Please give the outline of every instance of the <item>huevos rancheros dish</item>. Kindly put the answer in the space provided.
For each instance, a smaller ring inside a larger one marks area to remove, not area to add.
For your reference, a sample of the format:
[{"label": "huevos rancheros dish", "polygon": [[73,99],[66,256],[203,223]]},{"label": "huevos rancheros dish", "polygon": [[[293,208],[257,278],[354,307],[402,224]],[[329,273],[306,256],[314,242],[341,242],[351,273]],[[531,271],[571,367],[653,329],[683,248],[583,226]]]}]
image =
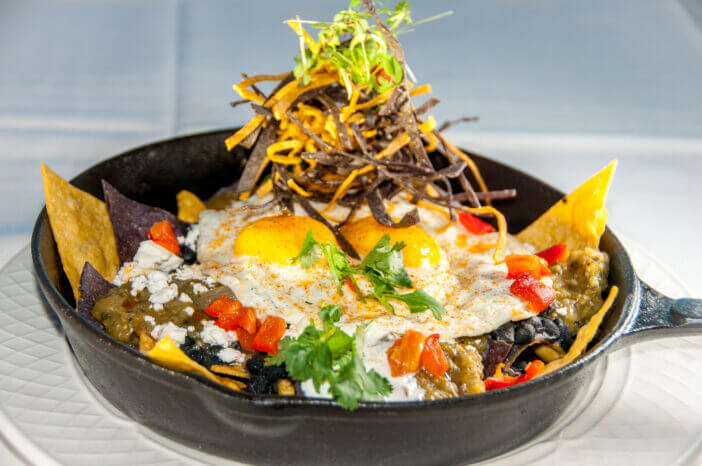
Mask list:
[{"label": "huevos rancheros dish", "polygon": [[[597,248],[608,215],[604,204],[616,163],[610,164],[517,235],[510,235],[498,202],[518,195],[514,190],[490,191],[469,155],[450,144],[427,113],[439,101],[433,97],[416,107],[412,99],[430,91],[430,87],[413,85],[396,34],[412,23],[408,3],[381,10],[364,0],[365,11],[355,2],[328,23],[312,23],[320,31],[316,40],[304,29],[308,22],[297,19],[287,21],[300,39],[300,54],[293,72],[247,77],[233,88],[254,110],[256,116],[222,144],[251,150],[240,180],[204,201],[186,190],[177,194],[178,214],[130,200],[103,180],[104,202],[62,180],[46,166],[42,166],[48,215],[62,263],[77,300],[77,312],[118,342],[137,348],[155,362],[176,370],[197,373],[234,390],[258,394],[331,398],[350,411],[362,400],[409,401],[455,397],[504,388],[536,378],[571,363],[584,352],[618,291],[607,284],[609,257]],[[265,82],[277,83],[268,94],[258,88]]]}]

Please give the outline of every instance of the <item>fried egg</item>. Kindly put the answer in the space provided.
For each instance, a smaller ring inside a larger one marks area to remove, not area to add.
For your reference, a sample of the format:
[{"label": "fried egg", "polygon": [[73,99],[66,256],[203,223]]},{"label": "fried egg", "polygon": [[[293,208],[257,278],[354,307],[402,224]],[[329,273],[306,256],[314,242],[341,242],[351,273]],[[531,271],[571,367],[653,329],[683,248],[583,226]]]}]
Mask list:
[{"label": "fried egg", "polygon": [[[227,210],[202,212],[199,224],[198,256],[203,273],[231,288],[243,305],[255,308],[260,318],[271,315],[282,317],[290,324],[288,334],[297,335],[314,319],[317,323],[320,306],[324,304],[339,304],[344,311],[340,325],[351,327],[372,320],[378,328],[400,335],[410,328],[427,333],[439,333],[442,340],[447,341],[458,337],[483,335],[511,320],[520,320],[534,315],[525,302],[510,293],[511,279],[507,279],[507,267],[503,264],[495,264],[492,256],[497,239],[497,232],[479,236],[471,234],[459,224],[448,221],[448,214],[428,206],[419,205],[420,224],[405,228],[394,228],[381,225],[371,215],[367,207],[359,209],[352,220],[341,231],[363,258],[386,233],[393,243],[404,241],[403,261],[415,288],[423,290],[442,304],[447,313],[439,321],[429,311],[412,314],[405,303],[393,300],[394,314],[373,299],[360,300],[349,284],[338,286],[323,257],[307,270],[291,260],[299,253],[306,235],[311,231],[317,241],[336,243],[333,233],[322,223],[297,210],[291,214],[265,204],[266,198],[246,202],[233,202]],[[506,254],[534,253],[532,248],[509,236]],[[415,206],[403,199],[391,204],[393,216],[400,217]],[[338,220],[346,216],[346,208],[340,207],[325,211],[320,204],[318,209],[331,219]],[[362,294],[369,294],[373,287],[362,277],[356,276]]]}]

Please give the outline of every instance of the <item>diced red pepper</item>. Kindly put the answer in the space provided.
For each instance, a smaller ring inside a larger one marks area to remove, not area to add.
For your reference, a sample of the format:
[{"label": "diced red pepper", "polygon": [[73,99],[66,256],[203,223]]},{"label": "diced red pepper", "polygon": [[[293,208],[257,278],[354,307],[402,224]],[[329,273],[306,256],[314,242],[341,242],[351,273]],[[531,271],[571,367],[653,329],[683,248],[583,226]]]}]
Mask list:
[{"label": "diced red pepper", "polygon": [[242,350],[252,352],[254,351],[253,345],[254,335],[248,332],[242,328],[237,328],[235,331],[237,335],[237,339]]},{"label": "diced red pepper", "polygon": [[174,254],[179,254],[180,248],[178,241],[172,226],[168,220],[162,220],[164,221],[157,222],[153,224],[149,232],[147,232],[147,239],[151,240],[168,250]]},{"label": "diced red pepper", "polygon": [[442,377],[447,371],[449,367],[448,361],[442,349],[439,344],[439,334],[433,334],[426,338],[421,356],[421,363],[423,368],[430,374],[435,377]]},{"label": "diced red pepper", "polygon": [[515,279],[525,274],[530,275],[537,279],[550,275],[548,263],[545,259],[533,254],[513,254],[505,256],[505,262],[508,268],[508,274],[507,278]]},{"label": "diced red pepper", "polygon": [[458,212],[458,218],[460,223],[470,232],[476,235],[481,235],[489,233],[492,233],[496,231],[494,227],[488,223],[469,213],[465,212]]},{"label": "diced red pepper", "polygon": [[414,330],[407,330],[404,336],[396,341],[387,351],[388,362],[390,366],[392,376],[394,377],[418,371],[420,367],[422,352],[423,352],[425,337],[422,333]]},{"label": "diced red pepper", "polygon": [[522,275],[513,282],[510,288],[512,294],[526,301],[534,312],[541,312],[547,308],[555,299],[556,295],[554,289],[540,282],[529,275]]},{"label": "diced red pepper", "polygon": [[218,318],[214,324],[227,331],[234,331],[239,328],[242,328],[251,334],[256,334],[257,322],[255,310],[249,307],[243,307],[238,300],[230,298],[226,295],[222,295],[210,304],[204,311],[207,315]]},{"label": "diced red pepper", "polygon": [[220,317],[221,314],[231,314],[239,311],[242,307],[241,303],[237,300],[229,297],[225,295],[222,295],[207,306],[203,311],[210,316],[215,318]]},{"label": "diced red pepper", "polygon": [[543,361],[537,359],[529,363],[522,375],[518,377],[502,375],[501,368],[498,370],[496,375],[492,377],[488,377],[485,381],[485,387],[486,391],[504,388],[531,380],[544,369],[545,365]]},{"label": "diced red pepper", "polygon": [[252,344],[253,349],[271,354],[277,353],[278,349],[278,341],[283,337],[287,327],[285,320],[279,317],[269,316],[264,321],[254,337]]},{"label": "diced red pepper", "polygon": [[220,315],[215,324],[221,328],[228,331],[234,331],[240,327],[250,334],[255,334],[257,329],[257,321],[256,314],[253,308],[245,307],[233,313],[225,313]]},{"label": "diced red pepper", "polygon": [[538,256],[546,260],[549,266],[555,263],[564,261],[568,259],[569,255],[569,251],[567,245],[563,243],[559,243],[536,254]]}]

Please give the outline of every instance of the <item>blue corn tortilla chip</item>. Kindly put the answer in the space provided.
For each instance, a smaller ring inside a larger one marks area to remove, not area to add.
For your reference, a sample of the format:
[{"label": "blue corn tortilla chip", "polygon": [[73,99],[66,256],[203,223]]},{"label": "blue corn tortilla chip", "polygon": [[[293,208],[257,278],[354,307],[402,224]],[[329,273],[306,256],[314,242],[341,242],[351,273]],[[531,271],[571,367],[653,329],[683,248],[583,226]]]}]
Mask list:
[{"label": "blue corn tortilla chip", "polygon": [[104,278],[89,262],[85,262],[80,278],[79,287],[80,297],[78,301],[76,309],[77,313],[84,317],[95,327],[104,331],[105,329],[104,325],[96,319],[91,313],[97,298],[103,296],[111,289],[115,286]]},{"label": "blue corn tortilla chip", "polygon": [[146,205],[128,198],[118,191],[106,181],[102,180],[103,191],[116,240],[118,254],[121,264],[132,261],[142,241],[146,240],[146,235],[154,223],[167,220],[171,223],[177,236],[183,236],[185,232],[185,224],[179,220],[174,214],[160,208]]}]

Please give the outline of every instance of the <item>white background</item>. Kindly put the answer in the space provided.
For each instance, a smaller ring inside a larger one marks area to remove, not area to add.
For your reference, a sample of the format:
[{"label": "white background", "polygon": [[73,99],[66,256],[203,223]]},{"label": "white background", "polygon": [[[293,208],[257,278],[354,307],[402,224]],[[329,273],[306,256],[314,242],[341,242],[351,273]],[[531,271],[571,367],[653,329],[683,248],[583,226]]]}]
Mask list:
[{"label": "white background", "polygon": [[[459,144],[515,165],[568,191],[615,157],[621,161],[610,197],[610,224],[667,264],[697,296],[702,296],[700,233],[702,226],[702,3],[695,0],[589,0],[459,0],[413,1],[415,19],[452,9],[452,17],[424,25],[402,38],[410,64],[421,83],[429,82],[442,103],[433,111],[438,121],[474,114],[482,119],[448,133]],[[43,202],[38,166],[41,160],[68,178],[99,160],[139,144],[188,132],[243,124],[251,113],[245,108],[230,110],[231,84],[241,79],[239,73],[277,73],[290,69],[297,45],[294,35],[281,21],[298,13],[304,19],[326,19],[345,3],[331,0],[267,1],[206,0],[96,1],[72,0],[49,1],[0,0],[0,264],[27,242],[32,223]],[[0,463],[10,462],[8,453],[0,453]]]}]

